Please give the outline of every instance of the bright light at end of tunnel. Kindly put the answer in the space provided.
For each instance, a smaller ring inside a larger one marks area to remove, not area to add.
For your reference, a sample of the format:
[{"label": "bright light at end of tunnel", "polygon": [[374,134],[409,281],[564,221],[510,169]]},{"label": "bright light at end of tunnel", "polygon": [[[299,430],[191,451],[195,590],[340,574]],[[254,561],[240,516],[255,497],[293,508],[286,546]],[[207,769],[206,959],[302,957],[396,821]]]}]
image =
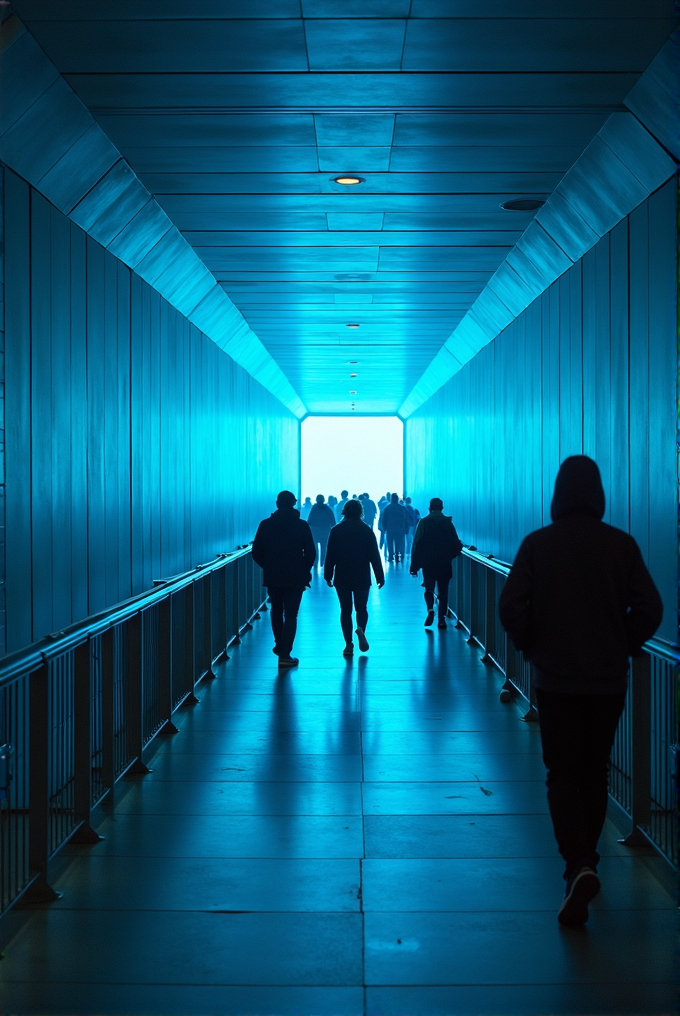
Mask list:
[{"label": "bright light at end of tunnel", "polygon": [[327,498],[331,493],[339,498],[342,490],[347,489],[350,495],[368,492],[375,502],[386,490],[403,492],[403,423],[399,417],[367,416],[348,412],[346,416],[334,417],[307,417],[301,425],[301,447],[302,501],[307,495],[313,499],[321,492]]}]

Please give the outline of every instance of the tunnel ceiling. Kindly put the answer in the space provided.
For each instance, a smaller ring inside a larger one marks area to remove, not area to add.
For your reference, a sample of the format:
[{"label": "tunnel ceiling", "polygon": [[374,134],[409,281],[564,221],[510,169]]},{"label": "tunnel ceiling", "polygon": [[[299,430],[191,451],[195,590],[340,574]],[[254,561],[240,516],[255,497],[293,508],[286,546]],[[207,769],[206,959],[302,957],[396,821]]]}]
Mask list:
[{"label": "tunnel ceiling", "polygon": [[[59,0],[15,0],[13,8],[210,270],[281,367],[311,413],[396,411],[532,219],[533,212],[503,210],[500,203],[517,198],[547,198],[658,52],[673,28],[672,4],[664,0],[460,0],[242,0]],[[364,181],[344,188],[333,177],[352,173]]]}]

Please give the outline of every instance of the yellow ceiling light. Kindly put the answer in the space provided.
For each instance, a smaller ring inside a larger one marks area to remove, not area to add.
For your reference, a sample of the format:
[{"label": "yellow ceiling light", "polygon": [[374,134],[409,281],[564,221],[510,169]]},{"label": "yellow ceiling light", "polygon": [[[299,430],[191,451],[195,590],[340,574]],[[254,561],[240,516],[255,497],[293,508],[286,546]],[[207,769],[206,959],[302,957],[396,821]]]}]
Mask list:
[{"label": "yellow ceiling light", "polygon": [[361,177],[352,175],[341,175],[335,178],[334,177],[334,182],[340,185],[347,186],[354,186],[360,184],[365,181]]},{"label": "yellow ceiling light", "polygon": [[350,329],[356,329],[360,327],[361,326],[357,323],[350,323],[346,324],[346,327]]}]

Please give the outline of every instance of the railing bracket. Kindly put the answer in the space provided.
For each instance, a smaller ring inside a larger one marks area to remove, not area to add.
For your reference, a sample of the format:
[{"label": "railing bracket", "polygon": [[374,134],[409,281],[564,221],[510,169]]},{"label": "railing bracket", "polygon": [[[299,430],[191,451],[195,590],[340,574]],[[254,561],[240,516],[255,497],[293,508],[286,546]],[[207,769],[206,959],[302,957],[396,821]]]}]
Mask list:
[{"label": "railing bracket", "polygon": [[24,892],[21,898],[21,904],[40,904],[53,902],[63,897],[63,893],[55,890],[50,886],[44,878],[40,877]]},{"label": "railing bracket", "polygon": [[128,776],[141,776],[149,774],[154,771],[144,764],[141,759],[136,759],[128,769],[125,775]]},{"label": "railing bracket", "polygon": [[523,722],[532,723],[537,723],[539,718],[538,717],[538,713],[535,707],[531,705],[528,711],[521,718]]},{"label": "railing bracket", "polygon": [[158,733],[159,736],[170,736],[179,733],[179,729],[171,720],[167,720],[161,728]]},{"label": "railing bracket", "polygon": [[74,833],[69,841],[74,844],[91,845],[103,841],[105,837],[97,833],[88,822],[83,822]]}]

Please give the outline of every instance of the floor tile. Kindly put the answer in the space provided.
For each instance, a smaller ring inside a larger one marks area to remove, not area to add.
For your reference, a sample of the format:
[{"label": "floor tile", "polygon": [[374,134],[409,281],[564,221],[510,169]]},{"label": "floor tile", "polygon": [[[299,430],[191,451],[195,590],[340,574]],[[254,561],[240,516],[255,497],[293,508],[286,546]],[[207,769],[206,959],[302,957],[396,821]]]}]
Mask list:
[{"label": "floor tile", "polygon": [[463,813],[468,814],[541,814],[547,812],[547,803],[544,784],[538,781],[526,782],[499,782],[407,783],[363,783],[364,814],[414,815]]},{"label": "floor tile", "polygon": [[152,781],[145,777],[127,790],[116,810],[117,814],[204,815],[361,815],[361,783],[280,782],[259,783],[232,782]]},{"label": "floor tile", "polygon": [[360,756],[335,754],[327,755],[315,754],[307,755],[245,754],[220,754],[207,757],[190,754],[185,755],[178,752],[158,757],[146,782],[163,781],[248,782],[338,782],[342,783],[362,781],[362,761]]},{"label": "floor tile", "polygon": [[364,753],[364,779],[369,782],[477,781],[482,783],[500,781],[545,781],[545,771],[541,758],[537,755],[464,753],[453,755],[435,754],[401,755],[370,754]]}]

